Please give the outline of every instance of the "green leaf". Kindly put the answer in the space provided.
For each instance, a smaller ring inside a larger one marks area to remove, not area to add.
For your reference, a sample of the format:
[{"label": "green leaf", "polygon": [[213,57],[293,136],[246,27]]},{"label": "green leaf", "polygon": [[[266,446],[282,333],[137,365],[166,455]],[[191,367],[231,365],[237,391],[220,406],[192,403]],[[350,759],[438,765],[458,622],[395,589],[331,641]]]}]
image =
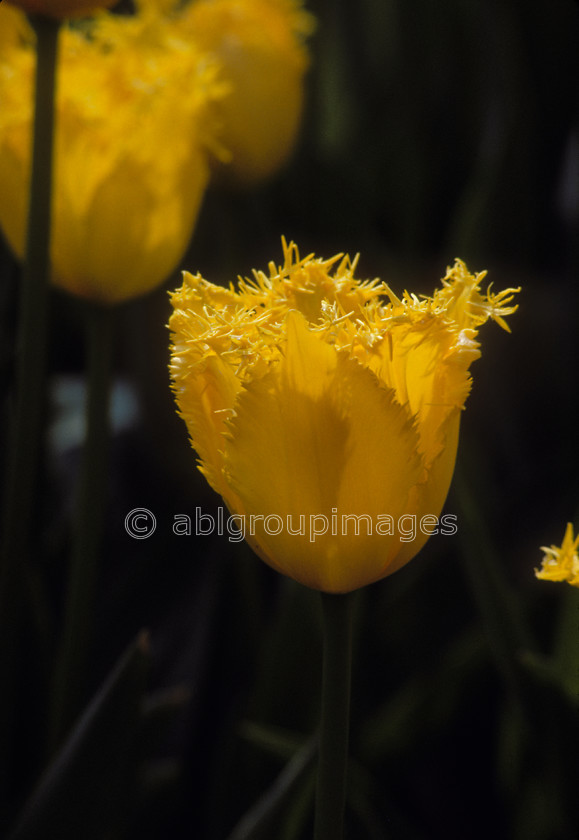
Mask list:
[{"label": "green leaf", "polygon": [[292,793],[296,785],[308,770],[317,750],[317,740],[307,741],[288,763],[268,790],[244,816],[229,835],[228,840],[255,840],[271,827],[272,822]]},{"label": "green leaf", "polygon": [[258,748],[275,757],[284,760],[291,758],[303,743],[303,736],[280,727],[266,725],[251,721],[243,721],[240,726],[239,733],[241,737]]},{"label": "green leaf", "polygon": [[57,837],[61,840],[98,840],[102,840],[108,827],[117,821],[119,810],[126,809],[135,768],[134,736],[140,721],[141,706],[148,666],[148,647],[146,635],[142,633],[126,652],[73,728],[68,738],[42,776],[35,790],[25,805],[9,840],[44,840],[48,837]]}]

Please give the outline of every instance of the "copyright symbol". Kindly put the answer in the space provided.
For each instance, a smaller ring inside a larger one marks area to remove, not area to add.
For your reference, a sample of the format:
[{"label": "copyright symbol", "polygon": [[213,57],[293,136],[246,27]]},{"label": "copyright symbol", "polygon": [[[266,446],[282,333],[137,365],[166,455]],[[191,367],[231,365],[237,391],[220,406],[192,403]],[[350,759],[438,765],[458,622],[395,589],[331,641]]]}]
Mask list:
[{"label": "copyright symbol", "polygon": [[156,528],[156,519],[153,513],[149,510],[145,508],[135,508],[128,513],[125,518],[125,529],[128,535],[135,539],[146,539],[152,535]]}]

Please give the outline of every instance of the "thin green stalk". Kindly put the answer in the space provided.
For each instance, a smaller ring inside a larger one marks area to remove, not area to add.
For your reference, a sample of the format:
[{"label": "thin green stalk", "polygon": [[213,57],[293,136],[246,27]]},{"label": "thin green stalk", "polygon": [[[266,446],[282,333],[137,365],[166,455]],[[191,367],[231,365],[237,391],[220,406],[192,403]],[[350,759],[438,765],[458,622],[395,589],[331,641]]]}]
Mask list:
[{"label": "thin green stalk", "polygon": [[33,150],[26,252],[22,275],[20,321],[17,352],[16,386],[13,439],[5,504],[5,527],[3,545],[3,567],[14,565],[26,554],[34,515],[33,502],[42,437],[45,393],[44,385],[48,327],[49,261],[55,81],[59,22],[39,17],[33,21],[37,35],[37,53]]},{"label": "thin green stalk", "polygon": [[48,310],[50,266],[49,249],[50,238],[54,113],[59,22],[41,17],[31,19],[37,38],[37,50],[30,192],[25,257],[21,281],[20,317],[16,358],[14,412],[3,504],[4,508],[2,535],[0,550],[0,671],[3,687],[0,698],[0,790],[6,791],[5,779],[10,759],[9,741],[11,736],[16,690],[13,679],[13,666],[16,655],[16,639],[20,625],[23,597],[23,574],[30,555],[32,538],[38,513],[35,505],[39,462],[41,457],[44,420],[45,381],[48,329]]},{"label": "thin green stalk", "polygon": [[345,806],[348,753],[351,676],[353,593],[336,595],[321,593],[324,632],[323,655],[321,721],[314,835],[314,840],[342,840]]},{"label": "thin green stalk", "polygon": [[91,641],[94,591],[97,574],[103,520],[105,512],[108,464],[110,376],[112,356],[114,310],[91,305],[87,310],[88,388],[86,412],[86,436],[81,465],[76,514],[74,525],[62,641],[55,672],[50,743],[52,749],[58,746],[80,709],[85,682],[87,658]]}]

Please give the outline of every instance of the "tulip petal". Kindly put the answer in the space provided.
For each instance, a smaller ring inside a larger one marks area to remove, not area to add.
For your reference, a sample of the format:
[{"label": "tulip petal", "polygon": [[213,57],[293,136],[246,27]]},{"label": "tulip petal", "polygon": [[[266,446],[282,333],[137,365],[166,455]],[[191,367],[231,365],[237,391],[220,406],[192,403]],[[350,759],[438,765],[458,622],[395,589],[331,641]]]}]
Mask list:
[{"label": "tulip petal", "polygon": [[[374,375],[345,353],[340,353],[309,330],[302,315],[292,310],[287,317],[287,344],[284,359],[262,378],[248,383],[240,392],[225,448],[225,467],[228,481],[243,505],[234,512],[246,516],[246,537],[260,556],[276,569],[314,588],[335,592],[346,592],[385,576],[396,536],[377,533],[376,524],[380,515],[390,515],[395,522],[405,509],[412,486],[419,480],[424,465],[418,453],[418,435],[408,415],[396,401],[393,391],[382,386]],[[357,535],[351,519],[345,528],[342,516],[362,517]],[[304,534],[289,533],[298,530],[303,516]]]},{"label": "tulip petal", "polygon": [[479,354],[477,343],[464,341],[439,318],[428,316],[421,323],[394,327],[390,336],[384,341],[370,360],[370,367],[385,384],[395,389],[397,398],[416,418],[420,436],[420,451],[424,456],[427,467],[434,462],[444,448],[445,429],[449,418],[464,406],[471,384],[468,366]]},{"label": "tulip petal", "polygon": [[232,411],[236,396],[241,387],[230,366],[219,357],[213,354],[189,368],[186,374],[179,378],[179,385],[174,388],[179,405],[179,412],[185,421],[189,430],[192,443],[199,456],[200,469],[214,490],[222,496],[228,504],[232,504],[235,497],[224,479],[223,470],[223,455],[222,451],[225,431],[225,421]]},{"label": "tulip petal", "polygon": [[73,193],[62,189],[56,206],[53,253],[55,272],[54,283],[77,295],[105,304],[117,303],[148,292],[168,276],[185,251],[197,217],[208,178],[208,170],[201,152],[194,149],[191,153],[191,163],[176,164],[172,182],[174,186],[173,195],[161,195],[159,190],[153,191],[147,182],[147,168],[127,158],[120,159],[116,168],[96,188],[84,212],[77,212]]},{"label": "tulip petal", "polygon": [[444,425],[440,433],[442,448],[430,466],[424,480],[418,483],[411,491],[405,515],[415,516],[416,536],[412,541],[400,541],[400,549],[388,570],[390,574],[402,567],[418,553],[432,533],[438,533],[438,525],[429,524],[423,517],[439,517],[447,496],[453,476],[458,445],[461,412],[456,408]]}]

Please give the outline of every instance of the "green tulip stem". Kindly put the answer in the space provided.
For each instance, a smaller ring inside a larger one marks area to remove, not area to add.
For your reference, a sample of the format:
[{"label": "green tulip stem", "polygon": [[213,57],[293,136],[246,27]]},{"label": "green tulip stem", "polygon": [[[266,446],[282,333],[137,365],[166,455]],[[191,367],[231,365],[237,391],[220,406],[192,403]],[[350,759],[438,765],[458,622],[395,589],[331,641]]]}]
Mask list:
[{"label": "green tulip stem", "polygon": [[87,305],[87,367],[88,387],[86,411],[86,435],[80,470],[75,521],[73,525],[71,555],[62,640],[55,673],[50,745],[53,750],[62,740],[81,708],[85,688],[86,666],[91,643],[94,593],[100,552],[102,528],[106,508],[108,467],[110,375],[112,362],[115,309],[93,305]]},{"label": "green tulip stem", "polygon": [[323,617],[323,658],[321,720],[314,834],[314,840],[342,840],[345,806],[348,753],[351,676],[353,594],[333,594],[321,593]]},{"label": "green tulip stem", "polygon": [[48,307],[50,264],[49,259],[55,85],[59,22],[45,18],[35,18],[33,22],[37,35],[37,55],[35,87],[33,150],[25,260],[22,273],[20,318],[16,362],[13,434],[6,487],[2,565],[4,575],[8,574],[7,567],[20,566],[25,562],[35,513],[34,498],[43,432],[48,321]]},{"label": "green tulip stem", "polygon": [[11,435],[3,502],[4,511],[0,552],[0,670],[3,687],[0,704],[0,789],[4,791],[5,762],[10,754],[8,742],[12,736],[12,720],[16,699],[16,691],[10,673],[18,655],[16,640],[22,620],[23,581],[30,556],[32,539],[37,527],[38,512],[35,505],[40,460],[42,456],[45,409],[45,382],[47,349],[50,261],[49,257],[55,93],[59,21],[37,16],[32,21],[37,37],[31,175],[25,256],[21,280],[19,320],[16,354],[14,394]]}]

